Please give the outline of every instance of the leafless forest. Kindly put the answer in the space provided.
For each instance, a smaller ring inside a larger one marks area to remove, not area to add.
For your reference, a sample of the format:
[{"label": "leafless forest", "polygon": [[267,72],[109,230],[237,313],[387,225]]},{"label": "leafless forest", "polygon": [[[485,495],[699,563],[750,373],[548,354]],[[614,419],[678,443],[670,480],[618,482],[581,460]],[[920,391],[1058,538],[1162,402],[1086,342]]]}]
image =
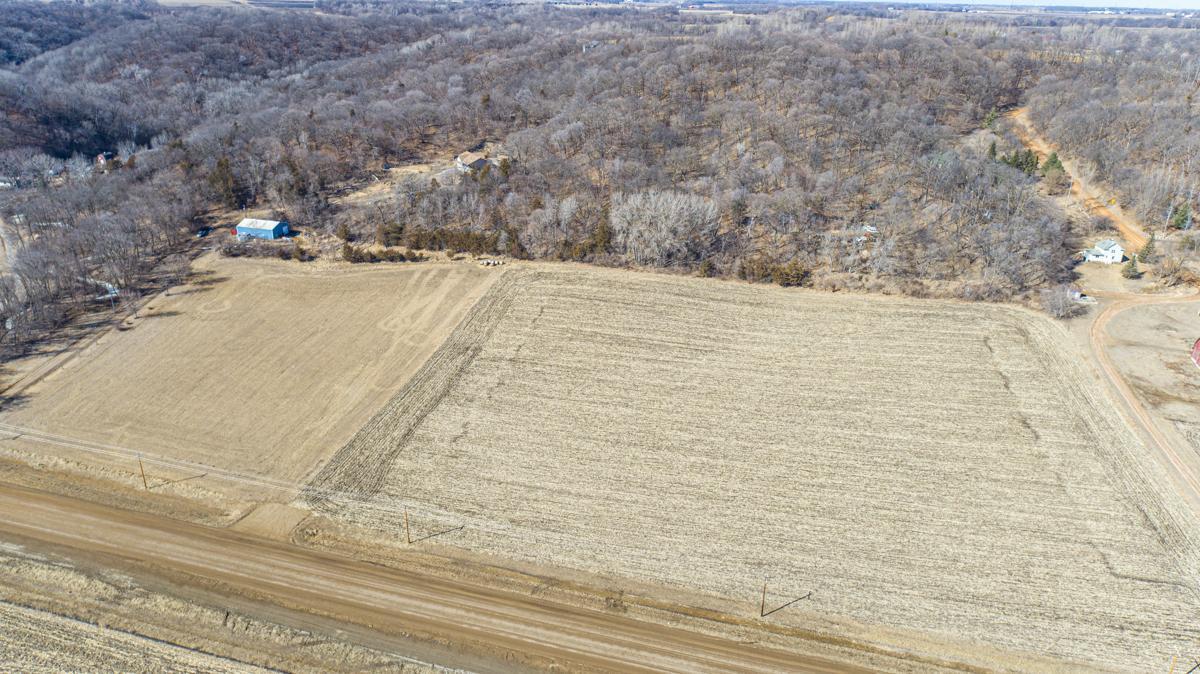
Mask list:
[{"label": "leafless forest", "polygon": [[[1006,299],[1069,280],[1078,233],[1043,195],[1041,173],[1002,158],[1019,147],[1003,133],[1003,112],[1026,103],[1041,127],[1151,220],[1188,224],[1196,201],[1196,114],[1200,43],[1196,19],[1162,18],[1126,28],[1119,19],[978,15],[816,7],[755,9],[733,16],[707,16],[670,9],[416,4],[327,0],[311,11],[161,7],[141,2],[83,4],[4,2],[0,20],[0,192],[5,274],[0,277],[0,344],[18,350],[103,294],[135,298],[151,267],[179,251],[201,225],[228,224],[244,208],[271,210],[303,231],[377,244],[650,267],[795,285]],[[509,160],[448,180],[412,175],[370,205],[336,204],[333,197],[388,167],[443,159],[485,143],[501,148]],[[982,127],[1002,132],[1000,158],[966,141]]]}]

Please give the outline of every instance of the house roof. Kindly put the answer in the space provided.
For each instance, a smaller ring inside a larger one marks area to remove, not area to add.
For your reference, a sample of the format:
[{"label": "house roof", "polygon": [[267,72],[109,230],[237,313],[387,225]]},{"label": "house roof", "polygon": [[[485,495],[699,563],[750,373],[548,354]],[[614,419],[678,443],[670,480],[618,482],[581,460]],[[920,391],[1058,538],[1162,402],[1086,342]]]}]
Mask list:
[{"label": "house roof", "polygon": [[458,156],[458,160],[464,164],[472,164],[479,161],[485,161],[486,157],[483,153],[471,152],[463,152]]},{"label": "house roof", "polygon": [[1121,246],[1116,241],[1111,239],[1108,239],[1098,242],[1094,248],[1096,250],[1108,252],[1118,250],[1123,250]]},{"label": "house roof", "polygon": [[278,221],[252,218],[245,218],[238,223],[237,228],[267,230],[272,230],[282,222]]}]

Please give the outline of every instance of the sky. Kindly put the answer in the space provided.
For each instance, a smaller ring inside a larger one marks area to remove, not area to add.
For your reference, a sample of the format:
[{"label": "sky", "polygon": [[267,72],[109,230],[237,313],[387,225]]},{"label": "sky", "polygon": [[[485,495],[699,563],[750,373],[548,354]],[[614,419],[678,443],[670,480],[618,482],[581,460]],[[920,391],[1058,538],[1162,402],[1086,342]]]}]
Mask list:
[{"label": "sky", "polygon": [[1001,6],[1011,5],[1016,6],[1068,6],[1118,9],[1131,8],[1146,8],[1188,10],[1200,10],[1200,0],[1106,0],[1048,0],[1009,0],[1003,1],[989,0],[895,0],[896,4],[941,2],[945,4],[963,4]]}]

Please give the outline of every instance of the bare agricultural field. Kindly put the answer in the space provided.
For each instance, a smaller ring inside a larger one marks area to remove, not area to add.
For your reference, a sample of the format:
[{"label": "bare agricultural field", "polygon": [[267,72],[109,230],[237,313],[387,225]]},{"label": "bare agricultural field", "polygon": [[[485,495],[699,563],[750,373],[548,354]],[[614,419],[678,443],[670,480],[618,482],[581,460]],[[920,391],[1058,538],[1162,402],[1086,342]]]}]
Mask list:
[{"label": "bare agricultural field", "polygon": [[436,541],[525,563],[658,583],[740,600],[757,616],[760,583],[770,581],[773,597],[812,596],[769,620],[799,625],[844,624],[878,626],[882,635],[918,631],[944,640],[1047,655],[1114,669],[1154,671],[1197,649],[1195,525],[1171,497],[1058,325],[1014,307],[826,294],[608,270],[535,267],[508,271],[421,370],[317,475],[305,500],[375,546],[404,540],[399,509],[410,508],[428,531],[458,529]]},{"label": "bare agricultural field", "polygon": [[143,672],[166,671],[215,672],[264,672],[269,671],[174,645],[33,609],[0,601],[0,664],[7,669],[31,673],[47,673],[69,671],[86,671],[100,665],[111,671]]},{"label": "bare agricultural field", "polygon": [[[432,353],[497,275],[471,265],[430,264],[383,268],[318,268],[269,260],[226,259],[202,257],[192,280],[153,299],[135,318],[96,341],[51,374],[22,393],[21,399],[0,413],[0,426],[14,434],[0,443],[4,449],[33,456],[50,454],[109,461],[103,453],[72,454],[72,446],[137,451],[149,458],[185,461],[214,469],[286,483],[298,483],[354,433]],[[124,470],[138,470],[125,454],[112,459]],[[32,431],[20,436],[25,428],[44,433],[36,443]]]}]

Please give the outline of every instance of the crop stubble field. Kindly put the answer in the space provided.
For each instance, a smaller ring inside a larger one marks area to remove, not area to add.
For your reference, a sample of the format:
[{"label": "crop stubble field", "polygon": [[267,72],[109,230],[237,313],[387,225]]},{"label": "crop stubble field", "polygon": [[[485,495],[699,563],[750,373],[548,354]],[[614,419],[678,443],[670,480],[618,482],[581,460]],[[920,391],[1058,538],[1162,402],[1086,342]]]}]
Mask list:
[{"label": "crop stubble field", "polygon": [[45,673],[94,670],[101,667],[110,671],[148,672],[155,671],[178,671],[223,673],[268,671],[159,641],[0,601],[0,662],[6,668],[29,673]]},{"label": "crop stubble field", "polygon": [[404,537],[398,508],[415,508],[431,529],[465,526],[443,542],[526,562],[659,582],[754,602],[764,580],[783,598],[813,591],[812,598],[772,619],[801,622],[817,617],[935,634],[1125,669],[1157,669],[1194,650],[1198,638],[1195,529],[1106,397],[1102,396],[1057,325],[1032,313],[1005,306],[824,294],[608,270],[538,267],[509,270],[400,392],[317,474],[304,501],[381,544]]},{"label": "crop stubble field", "polygon": [[[344,444],[428,357],[497,276],[471,265],[431,265],[384,269],[313,269],[275,261],[209,258],[199,260],[195,279],[152,300],[124,330],[109,333],[24,393],[24,399],[0,413],[0,423],[140,452],[148,456],[185,461],[285,483],[301,483],[331,450]],[[17,436],[0,444],[19,453],[46,453],[46,443],[32,444]],[[105,462],[104,455],[73,453],[58,445],[52,451],[89,463]],[[131,470],[130,460],[117,458],[118,469]]]}]

